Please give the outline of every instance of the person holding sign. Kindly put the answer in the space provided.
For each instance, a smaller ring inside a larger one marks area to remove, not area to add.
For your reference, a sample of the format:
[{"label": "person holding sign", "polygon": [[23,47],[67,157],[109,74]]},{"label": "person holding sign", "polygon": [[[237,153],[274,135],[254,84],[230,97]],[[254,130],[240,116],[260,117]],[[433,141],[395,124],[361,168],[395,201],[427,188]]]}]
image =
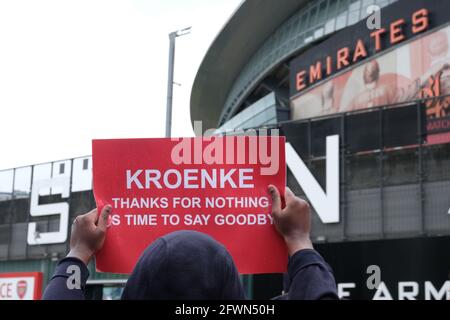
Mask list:
[{"label": "person holding sign", "polygon": [[[237,269],[231,256],[225,247],[206,234],[195,231],[176,231],[158,238],[142,253],[124,289],[121,299],[246,299]],[[335,280],[330,267],[314,249],[310,239],[310,208],[307,202],[297,197],[287,188],[284,197],[286,205],[283,209],[279,189],[270,184],[268,189],[272,202],[272,215],[275,227],[285,242],[289,256],[288,267],[289,288],[285,288],[286,293],[276,299],[306,299],[310,300],[323,299],[338,299]],[[102,247],[105,240],[108,218],[112,211],[112,207],[106,204],[100,213],[96,209],[75,219],[72,228],[69,254],[57,264],[55,273],[44,292],[43,299],[84,299],[84,290],[89,273],[87,266],[93,257]]]},{"label": "person holding sign", "polygon": [[97,271],[124,274],[131,274],[137,262],[150,243],[174,231],[191,230],[207,234],[223,245],[231,256],[239,274],[286,273],[287,250],[284,242],[273,226],[270,198],[267,192],[267,186],[272,183],[283,195],[286,181],[285,138],[281,136],[260,136],[249,136],[198,137],[190,138],[110,139],[92,140],[93,164],[93,192],[99,211],[108,203],[113,209],[106,239],[102,248],[96,255],[95,266]]}]

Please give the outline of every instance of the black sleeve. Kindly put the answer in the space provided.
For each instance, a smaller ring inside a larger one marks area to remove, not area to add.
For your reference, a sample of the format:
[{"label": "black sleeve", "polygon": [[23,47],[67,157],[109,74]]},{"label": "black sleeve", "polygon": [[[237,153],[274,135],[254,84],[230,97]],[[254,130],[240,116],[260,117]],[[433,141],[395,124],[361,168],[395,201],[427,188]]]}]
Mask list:
[{"label": "black sleeve", "polygon": [[290,259],[288,265],[288,274],[290,284],[287,299],[292,300],[308,300],[331,299],[339,299],[337,293],[336,283],[330,266],[327,264],[319,253],[312,249],[306,249],[296,252]]},{"label": "black sleeve", "polygon": [[79,259],[71,257],[66,257],[57,264],[55,272],[53,276],[50,280],[43,294],[43,300],[84,300],[85,298],[84,292],[86,283],[89,276],[89,272],[85,264]]}]

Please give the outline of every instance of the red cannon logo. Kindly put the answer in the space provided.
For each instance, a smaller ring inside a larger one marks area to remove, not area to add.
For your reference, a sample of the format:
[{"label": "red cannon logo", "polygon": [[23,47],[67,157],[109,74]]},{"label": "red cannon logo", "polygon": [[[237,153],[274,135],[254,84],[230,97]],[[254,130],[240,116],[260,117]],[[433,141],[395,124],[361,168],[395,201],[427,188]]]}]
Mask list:
[{"label": "red cannon logo", "polygon": [[25,280],[21,280],[17,282],[17,294],[20,299],[23,299],[25,297],[27,290],[27,282]]}]

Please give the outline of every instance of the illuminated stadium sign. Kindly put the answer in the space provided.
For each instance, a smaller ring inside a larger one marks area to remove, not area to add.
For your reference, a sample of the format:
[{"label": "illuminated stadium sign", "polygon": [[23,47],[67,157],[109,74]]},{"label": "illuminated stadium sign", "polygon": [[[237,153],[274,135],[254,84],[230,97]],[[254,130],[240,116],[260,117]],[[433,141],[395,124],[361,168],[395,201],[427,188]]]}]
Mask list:
[{"label": "illuminated stadium sign", "polygon": [[411,39],[422,33],[443,25],[450,21],[450,17],[445,2],[439,1],[410,0],[406,2],[396,3],[383,10],[381,16],[382,28],[373,30],[368,28],[364,20],[338,33],[325,41],[314,46],[296,58],[291,63],[290,90],[291,99],[303,93],[313,85],[340,71],[347,69],[365,59],[381,53],[392,47]]},{"label": "illuminated stadium sign", "polygon": [[[395,4],[382,11],[382,21],[386,26],[378,30],[369,30],[363,21],[343,32],[338,33],[299,56],[291,62],[291,116],[293,120],[304,119],[410,102],[428,98],[436,98],[425,103],[424,124],[428,144],[441,143],[450,139],[447,133],[450,129],[450,98],[450,38],[450,14],[442,1],[410,1]],[[394,45],[393,50],[386,50]],[[331,57],[336,55],[336,60]]]},{"label": "illuminated stadium sign", "polygon": [[[313,84],[320,81],[329,76],[368,57],[373,53],[377,53],[385,49],[384,42],[389,46],[397,44],[406,40],[409,33],[418,34],[428,29],[429,25],[429,14],[428,10],[424,8],[413,13],[409,23],[403,18],[395,20],[386,28],[382,28],[375,31],[371,32],[365,41],[361,38],[357,40],[355,45],[351,46],[344,46],[337,50],[333,56],[329,55],[324,59],[320,59],[309,66],[309,68],[302,69],[295,74],[295,89],[297,94]],[[410,28],[409,32],[406,28]]]}]

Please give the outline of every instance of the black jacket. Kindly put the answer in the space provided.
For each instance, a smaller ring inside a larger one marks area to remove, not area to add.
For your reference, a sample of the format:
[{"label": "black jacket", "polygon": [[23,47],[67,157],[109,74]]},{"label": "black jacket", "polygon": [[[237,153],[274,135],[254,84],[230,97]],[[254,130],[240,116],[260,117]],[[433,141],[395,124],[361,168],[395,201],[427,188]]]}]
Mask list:
[{"label": "black jacket", "polygon": [[[128,280],[122,295],[122,299],[149,299],[153,300],[166,299],[212,299],[216,300],[225,299],[237,300],[246,298],[236,267],[228,251],[219,243],[207,235],[202,233],[191,231],[176,231],[156,240],[143,252],[132,273]],[[286,294],[274,299],[304,299],[308,300],[325,299],[337,299],[336,284],[330,267],[316,251],[311,249],[305,249],[294,254],[289,260],[285,288]],[[84,299],[84,291],[89,272],[84,263],[76,258],[64,258],[58,264],[54,275],[51,279],[43,295],[43,299]],[[80,289],[69,289],[67,285],[67,278],[73,274],[66,272],[71,265],[78,266],[81,271],[81,284]]]}]

